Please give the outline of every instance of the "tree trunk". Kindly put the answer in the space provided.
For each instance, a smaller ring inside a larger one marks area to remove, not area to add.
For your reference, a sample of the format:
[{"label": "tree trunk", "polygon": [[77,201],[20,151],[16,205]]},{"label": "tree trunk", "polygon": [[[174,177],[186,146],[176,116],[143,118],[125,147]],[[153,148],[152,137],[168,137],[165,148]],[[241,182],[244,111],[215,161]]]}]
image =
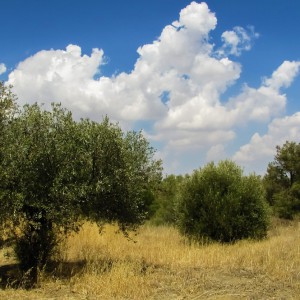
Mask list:
[{"label": "tree trunk", "polygon": [[46,217],[45,211],[32,207],[26,206],[26,215],[28,223],[24,231],[24,235],[17,240],[15,251],[20,263],[20,268],[23,274],[23,284],[26,289],[34,288],[38,282],[38,273],[45,265],[52,254],[55,243],[55,237],[52,228],[52,223]]}]

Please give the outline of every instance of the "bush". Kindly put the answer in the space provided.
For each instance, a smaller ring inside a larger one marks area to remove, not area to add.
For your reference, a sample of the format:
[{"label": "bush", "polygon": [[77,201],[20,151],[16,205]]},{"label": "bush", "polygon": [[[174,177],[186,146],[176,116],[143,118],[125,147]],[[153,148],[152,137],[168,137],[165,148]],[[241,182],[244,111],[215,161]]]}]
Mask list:
[{"label": "bush", "polygon": [[281,218],[292,219],[300,212],[300,143],[292,142],[287,141],[284,145],[276,147],[276,154],[273,162],[269,163],[266,175],[264,177],[263,181],[267,195],[267,199],[273,207],[273,211]]},{"label": "bush", "polygon": [[231,242],[242,239],[249,238],[261,238],[266,237],[269,220],[268,216],[269,212],[260,178],[256,175],[244,176],[241,168],[231,161],[222,161],[217,166],[213,163],[209,164],[202,169],[196,170],[189,179],[186,180],[183,186],[178,207],[178,214],[179,216],[178,225],[182,233],[187,235],[192,238],[206,238],[217,241],[224,242]]},{"label": "bush", "polygon": [[178,194],[180,194],[180,188],[183,181],[185,177],[178,175],[179,176],[173,175],[167,175],[158,186],[155,195],[155,200],[153,203],[152,208],[154,212],[151,219],[151,223],[155,225],[172,225],[176,224],[176,220],[177,218],[176,213],[176,209]]},{"label": "bush", "polygon": [[277,193],[274,195],[275,203],[275,210],[280,218],[282,218],[292,220],[296,214],[300,213],[300,183],[298,183],[300,182],[294,183],[290,189],[286,189],[282,191]]}]

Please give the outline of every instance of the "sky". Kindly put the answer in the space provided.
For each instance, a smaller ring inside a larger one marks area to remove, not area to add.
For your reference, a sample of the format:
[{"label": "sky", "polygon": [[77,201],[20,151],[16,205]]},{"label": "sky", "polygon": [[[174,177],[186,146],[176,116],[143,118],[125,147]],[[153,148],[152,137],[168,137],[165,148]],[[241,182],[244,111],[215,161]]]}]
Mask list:
[{"label": "sky", "polygon": [[71,111],[76,119],[89,118],[100,122],[106,114],[114,122],[118,122],[124,130],[142,130],[152,146],[157,150],[156,157],[163,160],[165,174],[184,174],[203,166],[208,162],[229,159],[233,160],[246,171],[263,175],[266,171],[268,163],[274,159],[276,145],[282,145],[286,140],[300,142],[300,0],[260,0],[244,1],[236,0],[196,2],[181,0],[124,1],[90,0],[81,1],[71,0],[12,0],[0,2],[0,23],[1,27],[0,48],[0,80],[12,85],[20,105],[38,103],[49,109],[51,102],[58,102]]}]

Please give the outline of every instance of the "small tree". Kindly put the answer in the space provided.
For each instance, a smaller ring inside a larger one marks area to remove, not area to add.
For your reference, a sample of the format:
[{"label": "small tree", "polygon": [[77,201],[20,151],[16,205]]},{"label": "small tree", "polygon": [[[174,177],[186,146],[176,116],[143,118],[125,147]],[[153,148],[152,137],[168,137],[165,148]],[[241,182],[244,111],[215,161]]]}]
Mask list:
[{"label": "small tree", "polygon": [[300,184],[298,183],[294,183],[292,187],[290,189],[286,189],[276,193],[274,196],[274,204],[275,202],[274,209],[277,214],[281,218],[293,220],[295,214],[300,211]]},{"label": "small tree", "polygon": [[300,196],[299,192],[300,176],[300,143],[290,142],[287,141],[283,146],[277,146],[276,149],[277,153],[273,162],[269,163],[266,175],[264,177],[263,182],[266,190],[268,202],[272,205],[274,210],[280,218],[292,219],[300,210]]},{"label": "small tree", "polygon": [[243,176],[241,168],[231,161],[221,161],[217,166],[213,163],[209,163],[208,165],[201,169],[194,171],[190,178],[185,181],[182,191],[178,208],[179,212],[179,227],[181,232],[192,238],[206,238],[222,242],[232,242],[240,239],[249,238],[262,238],[266,236],[268,225],[268,210],[267,205],[264,199],[264,191],[259,177],[255,175]]},{"label": "small tree", "polygon": [[37,280],[37,272],[47,261],[53,250],[56,241],[57,231],[62,227],[66,232],[73,230],[80,214],[80,207],[77,196],[79,193],[84,179],[81,175],[81,169],[85,167],[85,162],[77,140],[78,131],[70,113],[54,105],[52,112],[42,111],[40,107],[34,105],[25,107],[6,127],[5,145],[4,149],[0,175],[1,183],[1,191],[0,198],[2,210],[2,216],[21,229],[22,235],[16,235],[16,254],[20,261],[20,267],[29,278],[28,285],[34,285]]},{"label": "small tree", "polygon": [[153,203],[153,207],[154,213],[151,219],[151,222],[156,225],[166,224],[169,225],[175,225],[177,221],[177,212],[176,208],[177,206],[178,196],[180,193],[181,186],[185,178],[184,176],[178,175],[179,176],[171,175],[167,175],[161,182],[157,187],[155,194],[155,200]]},{"label": "small tree", "polygon": [[108,222],[117,222],[121,230],[126,234],[128,229],[133,229],[144,220],[147,212],[144,203],[144,194],[161,174],[160,162],[153,159],[154,152],[145,139],[140,133],[129,133],[125,135],[117,125],[111,124],[106,117],[102,123],[92,122],[88,120],[83,120],[77,123],[72,118],[72,114],[64,109],[59,105],[52,105],[52,111],[45,111],[37,105],[24,107],[5,127],[4,143],[1,152],[2,156],[0,170],[0,201],[1,205],[0,218],[2,222],[8,220],[21,229],[22,235],[16,235],[16,254],[20,261],[21,268],[29,277],[29,286],[33,286],[37,281],[37,272],[49,259],[57,242],[58,233],[65,233],[78,230],[81,218],[87,218],[99,223]]}]

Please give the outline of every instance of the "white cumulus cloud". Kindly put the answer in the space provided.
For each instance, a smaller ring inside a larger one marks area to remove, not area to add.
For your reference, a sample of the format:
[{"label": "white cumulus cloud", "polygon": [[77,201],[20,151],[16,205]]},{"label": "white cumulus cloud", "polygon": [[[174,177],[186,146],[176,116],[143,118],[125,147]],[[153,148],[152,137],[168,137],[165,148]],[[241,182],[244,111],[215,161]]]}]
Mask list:
[{"label": "white cumulus cloud", "polygon": [[[128,122],[147,119],[154,120],[162,118],[167,113],[168,109],[162,102],[160,97],[165,90],[170,92],[170,106],[184,104],[188,98],[197,96],[201,90],[206,90],[207,96],[225,89],[227,85],[239,76],[240,69],[239,65],[225,60],[218,61],[210,57],[213,47],[208,41],[209,32],[215,28],[217,21],[215,16],[204,3],[193,2],[180,12],[179,19],[164,28],[159,38],[152,43],[142,46],[137,50],[140,56],[131,72],[109,77],[100,76],[98,80],[94,78],[103,62],[103,51],[95,48],[90,56],[81,54],[80,46],[70,45],[64,50],[43,50],[22,62],[17,67],[9,76],[9,83],[12,84],[22,103],[39,102],[48,103],[54,101],[60,101],[79,115],[84,114],[100,119],[103,114],[107,114],[121,121]],[[216,87],[208,87],[212,84]]]},{"label": "white cumulus cloud", "polygon": [[[278,84],[278,89],[274,89],[273,86],[268,85],[264,82],[275,80],[278,69],[285,78],[285,79],[291,82],[296,76],[298,72],[290,72],[290,68],[282,68],[290,62],[284,62],[272,75],[269,79],[265,79],[258,89],[245,86],[239,95],[230,99],[225,103],[221,103],[219,96],[220,92],[218,88],[218,71],[214,69],[214,73],[215,78],[205,86],[205,80],[201,80],[203,86],[197,90],[197,86],[189,91],[191,95],[185,98],[185,102],[179,102],[173,105],[173,96],[171,95],[168,105],[169,109],[167,113],[163,118],[156,122],[156,128],[158,133],[158,137],[162,140],[169,140],[169,143],[175,143],[176,138],[181,142],[183,134],[185,143],[178,143],[187,147],[193,147],[197,141],[195,135],[201,136],[206,134],[207,138],[201,138],[201,144],[209,147],[213,146],[217,141],[212,137],[217,136],[220,142],[230,141],[235,137],[234,132],[235,127],[252,122],[266,123],[274,117],[281,115],[284,111],[286,104],[286,95],[279,92],[280,88],[285,87],[285,80]],[[230,72],[226,72],[223,76],[224,80],[229,76]],[[213,59],[212,64],[221,62]],[[172,139],[169,138],[172,131]],[[230,79],[235,80],[232,75]],[[191,94],[192,90],[196,94]],[[223,134],[219,135],[220,130]],[[226,68],[230,69],[227,64]],[[191,86],[194,83],[190,82]],[[208,75],[210,70],[208,69]]]},{"label": "white cumulus cloud", "polygon": [[244,29],[243,27],[237,26],[232,30],[223,32],[222,36],[221,37],[223,42],[223,46],[219,49],[218,54],[221,56],[227,55],[231,55],[240,56],[243,50],[244,51],[248,51],[251,49],[252,45],[254,39],[259,37],[259,34],[254,31],[254,27],[250,26],[249,25],[247,29]]},{"label": "white cumulus cloud", "polygon": [[233,157],[234,160],[243,165],[249,168],[252,164],[252,170],[253,168],[253,164],[255,164],[255,169],[259,170],[261,166],[263,167],[262,172],[265,171],[265,166],[266,168],[268,162],[273,161],[276,149],[276,145],[281,145],[288,141],[293,141],[300,142],[300,111],[292,115],[274,119],[269,125],[267,133],[263,135],[256,133],[253,135],[249,143],[242,146],[240,148]]},{"label": "white cumulus cloud", "polygon": [[265,86],[266,86],[273,89],[278,91],[280,88],[284,87],[286,88],[290,86],[292,82],[295,77],[299,72],[300,65],[300,61],[284,61],[280,67],[276,70],[273,73],[271,78],[269,78],[265,79]]}]

